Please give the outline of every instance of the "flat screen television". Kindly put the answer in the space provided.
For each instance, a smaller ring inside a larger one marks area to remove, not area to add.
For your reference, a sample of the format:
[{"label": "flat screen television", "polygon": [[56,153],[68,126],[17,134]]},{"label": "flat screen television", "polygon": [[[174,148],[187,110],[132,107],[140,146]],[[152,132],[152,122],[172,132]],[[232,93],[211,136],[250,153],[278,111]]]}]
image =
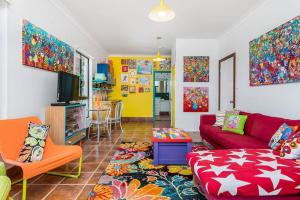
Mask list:
[{"label": "flat screen television", "polygon": [[79,76],[74,75],[69,73],[63,72],[58,72],[58,77],[57,96],[57,102],[68,104],[70,103],[70,101],[78,100],[79,98]]}]

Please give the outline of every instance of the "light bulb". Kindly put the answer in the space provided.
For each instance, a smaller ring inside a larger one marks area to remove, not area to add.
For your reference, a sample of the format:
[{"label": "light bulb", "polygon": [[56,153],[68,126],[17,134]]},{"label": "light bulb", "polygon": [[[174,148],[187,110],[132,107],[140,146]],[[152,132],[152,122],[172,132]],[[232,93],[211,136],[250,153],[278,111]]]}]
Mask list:
[{"label": "light bulb", "polygon": [[159,10],[158,15],[160,18],[165,18],[167,14],[166,13],[165,11],[160,11]]}]

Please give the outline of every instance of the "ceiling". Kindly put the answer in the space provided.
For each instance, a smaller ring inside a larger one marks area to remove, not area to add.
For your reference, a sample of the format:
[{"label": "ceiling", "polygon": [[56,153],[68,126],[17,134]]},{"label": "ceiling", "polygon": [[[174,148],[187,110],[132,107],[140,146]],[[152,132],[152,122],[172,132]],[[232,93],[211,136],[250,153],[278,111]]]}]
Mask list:
[{"label": "ceiling", "polygon": [[158,4],[160,0],[65,0],[59,0],[77,22],[88,31],[93,38],[106,49],[109,54],[137,54],[142,55],[147,54],[155,54],[158,46],[156,39],[157,35],[163,38],[161,42],[163,47],[162,54],[169,54],[176,38],[216,38],[264,1],[265,0],[166,0],[166,3],[176,12],[176,17],[173,21],[161,23],[153,22],[148,18],[148,14],[152,7]]}]

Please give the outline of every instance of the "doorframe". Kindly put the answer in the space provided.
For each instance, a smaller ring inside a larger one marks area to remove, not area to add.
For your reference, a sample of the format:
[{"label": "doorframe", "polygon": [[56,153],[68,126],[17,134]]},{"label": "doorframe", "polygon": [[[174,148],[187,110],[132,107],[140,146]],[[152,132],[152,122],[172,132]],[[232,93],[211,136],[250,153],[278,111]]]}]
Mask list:
[{"label": "doorframe", "polygon": [[[155,113],[155,92],[156,94],[155,83],[156,79],[155,77],[156,73],[170,73],[171,76],[171,70],[166,70],[162,71],[158,70],[154,70],[153,73],[153,87],[152,91],[153,89],[152,95],[153,93],[152,97],[153,96],[152,98],[153,102],[152,111],[153,109],[152,113],[153,111],[153,116],[152,120],[154,124],[156,120]],[[169,98],[172,102],[171,95],[172,95],[172,91],[170,91]],[[169,116],[172,116],[172,113],[170,113],[171,115]],[[172,112],[172,108],[170,111]],[[171,83],[171,78],[170,81]]]},{"label": "doorframe", "polygon": [[219,60],[219,65],[218,82],[218,110],[220,110],[221,102],[221,66],[222,62],[223,62],[229,59],[233,58],[233,108],[235,108],[236,104],[236,54],[235,52]]}]

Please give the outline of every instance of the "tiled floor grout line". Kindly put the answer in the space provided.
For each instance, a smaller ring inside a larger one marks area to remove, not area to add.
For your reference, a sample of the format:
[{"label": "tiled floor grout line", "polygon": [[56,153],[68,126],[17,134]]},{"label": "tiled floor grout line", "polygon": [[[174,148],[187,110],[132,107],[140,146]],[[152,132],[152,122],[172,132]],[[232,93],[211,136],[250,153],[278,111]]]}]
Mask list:
[{"label": "tiled floor grout line", "polygon": [[[97,171],[98,169],[101,165],[103,161],[113,149],[114,145],[116,144],[119,139],[120,135],[114,144],[103,159],[101,161],[96,168],[92,173],[92,174],[88,180],[87,180],[86,184],[84,184],[82,188],[75,198],[76,199],[78,199],[84,189],[88,184],[89,182],[93,177]],[[93,185],[97,185],[95,184],[90,184]]]}]

